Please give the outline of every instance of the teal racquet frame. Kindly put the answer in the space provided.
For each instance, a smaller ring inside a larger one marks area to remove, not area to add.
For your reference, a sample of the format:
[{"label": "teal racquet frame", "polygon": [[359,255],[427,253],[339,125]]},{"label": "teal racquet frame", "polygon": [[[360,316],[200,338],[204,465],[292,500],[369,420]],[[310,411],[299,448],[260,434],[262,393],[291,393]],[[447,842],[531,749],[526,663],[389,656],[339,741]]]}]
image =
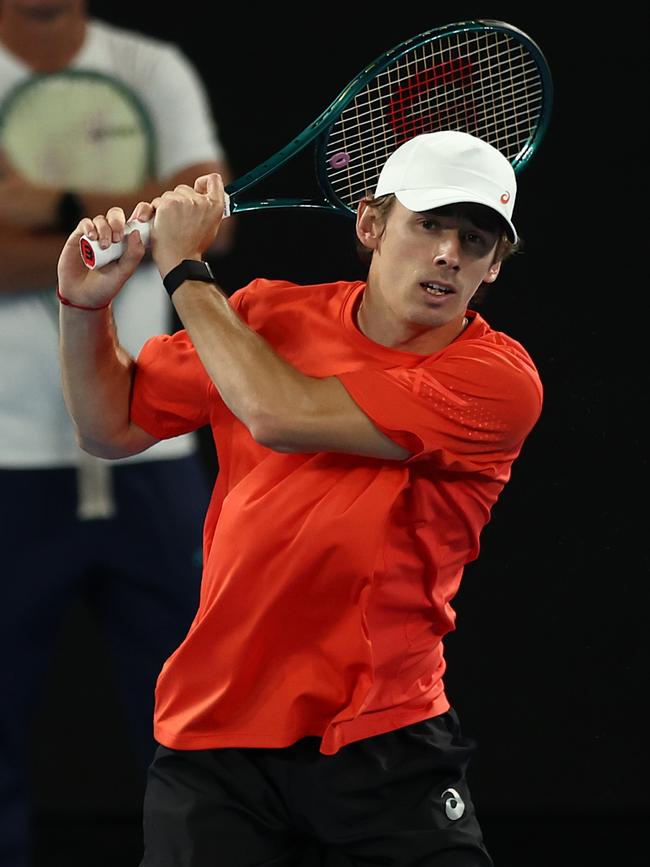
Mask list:
[{"label": "teal racquet frame", "polygon": [[[550,120],[553,98],[553,86],[549,66],[539,46],[524,32],[504,22],[485,19],[478,19],[448,25],[430,30],[400,43],[371,62],[343,89],[325,111],[295,138],[262,163],[227,186],[226,191],[230,197],[230,213],[236,213],[254,210],[297,208],[324,211],[350,217],[355,213],[352,204],[344,201],[333,187],[327,172],[328,161],[326,152],[329,135],[341,115],[370,82],[406,56],[431,43],[461,34],[501,34],[518,45],[525,54],[527,62],[534,66],[540,95],[540,104],[532,127],[518,145],[516,154],[508,157],[516,173],[521,172],[533,156],[545,134]],[[322,195],[322,199],[302,198],[260,198],[243,201],[240,195],[273,173],[303,150],[316,139],[314,155],[316,179]],[[442,128],[462,128],[451,125]],[[497,148],[499,143],[491,141]]]}]

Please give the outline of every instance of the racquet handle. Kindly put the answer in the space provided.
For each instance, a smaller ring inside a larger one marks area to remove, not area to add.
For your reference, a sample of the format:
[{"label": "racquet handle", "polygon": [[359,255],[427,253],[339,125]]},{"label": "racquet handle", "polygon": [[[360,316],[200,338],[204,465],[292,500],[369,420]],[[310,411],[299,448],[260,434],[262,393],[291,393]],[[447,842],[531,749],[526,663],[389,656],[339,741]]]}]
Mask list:
[{"label": "racquet handle", "polygon": [[80,240],[80,251],[83,263],[91,270],[100,268],[121,257],[126,248],[126,238],[133,230],[138,229],[145,247],[149,246],[151,230],[151,222],[142,222],[134,220],[125,224],[125,239],[119,242],[114,242],[108,248],[102,249],[97,240],[93,240],[84,234]]},{"label": "racquet handle", "polygon": [[[91,270],[98,269],[121,257],[126,248],[126,238],[133,230],[138,229],[145,247],[150,245],[151,221],[145,222],[134,220],[126,223],[125,228],[125,239],[119,242],[112,243],[108,248],[102,249],[97,240],[93,240],[84,234],[80,240],[80,252],[83,263]],[[225,200],[224,217],[228,217],[230,213],[229,197],[225,193]]]}]

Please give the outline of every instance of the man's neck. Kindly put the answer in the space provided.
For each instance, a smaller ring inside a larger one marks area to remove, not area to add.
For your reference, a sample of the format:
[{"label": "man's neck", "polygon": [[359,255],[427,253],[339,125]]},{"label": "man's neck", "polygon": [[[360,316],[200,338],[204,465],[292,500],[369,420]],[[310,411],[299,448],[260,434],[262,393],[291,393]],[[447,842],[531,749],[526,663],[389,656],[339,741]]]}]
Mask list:
[{"label": "man's neck", "polygon": [[451,343],[469,324],[468,318],[462,315],[443,325],[435,328],[425,328],[397,322],[390,312],[374,305],[367,289],[362,295],[361,301],[356,311],[357,326],[364,335],[378,344],[401,351],[425,355],[433,354]]},{"label": "man's neck", "polygon": [[64,12],[50,20],[35,20],[15,12],[5,11],[0,17],[0,39],[6,48],[33,70],[41,73],[52,72],[65,68],[79,51],[84,40],[86,24],[86,16],[78,12]]}]

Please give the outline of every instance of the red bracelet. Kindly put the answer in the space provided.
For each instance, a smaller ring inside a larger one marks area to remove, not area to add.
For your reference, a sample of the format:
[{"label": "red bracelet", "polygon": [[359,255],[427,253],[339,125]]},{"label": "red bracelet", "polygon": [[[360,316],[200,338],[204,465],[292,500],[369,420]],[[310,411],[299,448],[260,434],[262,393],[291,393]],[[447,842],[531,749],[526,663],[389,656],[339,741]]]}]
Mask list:
[{"label": "red bracelet", "polygon": [[107,304],[98,307],[94,307],[86,306],[75,304],[64,298],[61,294],[57,284],[56,291],[56,296],[61,304],[72,307],[78,309],[88,311],[95,311],[105,309],[111,304],[110,300]]}]

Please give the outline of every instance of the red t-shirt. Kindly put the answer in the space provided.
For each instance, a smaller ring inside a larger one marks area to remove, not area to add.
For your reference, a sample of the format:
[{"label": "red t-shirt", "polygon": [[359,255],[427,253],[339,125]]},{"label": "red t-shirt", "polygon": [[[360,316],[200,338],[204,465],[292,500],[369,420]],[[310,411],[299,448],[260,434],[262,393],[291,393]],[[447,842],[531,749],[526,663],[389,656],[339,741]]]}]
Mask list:
[{"label": "red t-shirt", "polygon": [[511,465],[542,410],[542,388],[534,364],[522,346],[470,311],[470,324],[456,341],[428,357],[384,347],[366,338],[356,326],[355,310],[366,284],[360,282],[306,286],[258,279],[232,296],[231,305],[292,366],[313,377],[338,376],[347,391],[380,430],[414,454],[405,462],[334,453],[278,453],[257,443],[219,397],[185,332],[150,339],[138,357],[131,409],[132,421],[157,438],[171,437],[211,424],[220,468],[204,526],[204,571],[199,609],[184,641],[165,663],[156,688],[155,737],[161,744],[178,749],[287,746],[304,736],[320,736],[322,753],[333,754],[347,743],[434,716],[450,708],[443,687],[443,636],[455,627],[452,605],[464,568],[479,552],[479,535],[511,471]]}]

